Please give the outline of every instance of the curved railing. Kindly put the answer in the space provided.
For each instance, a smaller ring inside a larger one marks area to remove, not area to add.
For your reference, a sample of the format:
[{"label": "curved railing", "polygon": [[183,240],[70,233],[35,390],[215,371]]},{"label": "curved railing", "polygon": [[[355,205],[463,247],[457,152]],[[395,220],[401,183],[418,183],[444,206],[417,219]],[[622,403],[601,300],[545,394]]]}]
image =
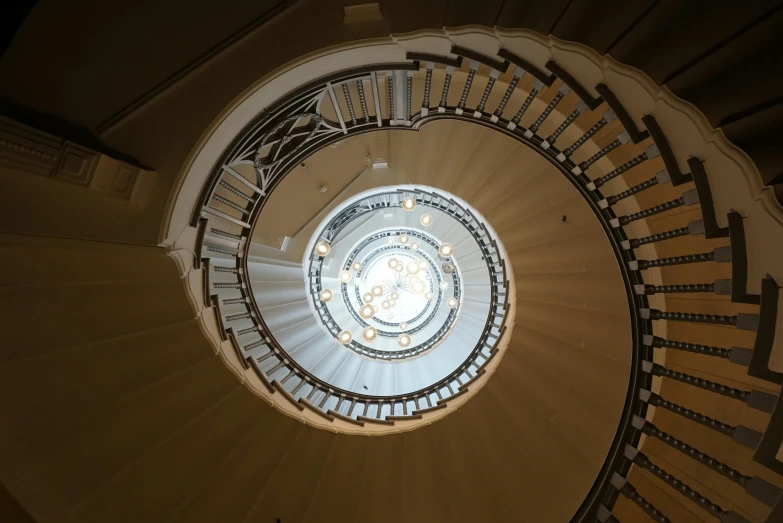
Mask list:
[{"label": "curved railing", "polygon": [[[593,487],[572,521],[617,521],[612,511],[618,496],[625,496],[658,521],[669,520],[637,491],[626,478],[632,465],[644,469],[721,521],[746,521],[741,515],[719,506],[646,458],[640,445],[641,434],[657,439],[740,485],[750,496],[773,508],[769,521],[781,514],[780,490],[757,477],[742,474],[657,428],[645,415],[650,404],[704,426],[754,451],[755,460],[783,475],[783,465],[774,458],[783,438],[783,409],[775,396],[756,390],[743,390],[669,369],[652,361],[655,349],[688,351],[746,366],[750,375],[780,384],[781,375],[767,369],[777,318],[778,287],[772,278],[764,279],[760,297],[746,293],[747,267],[742,216],[731,212],[727,229],[718,226],[705,166],[699,158],[688,158],[689,174],[682,171],[665,134],[652,114],[641,119],[646,129],[640,129],[606,84],[591,86],[601,95],[597,98],[553,60],[546,64],[547,73],[503,48],[495,58],[460,48],[452,48],[453,57],[411,54],[407,63],[387,64],[337,74],[304,88],[259,117],[228,152],[204,193],[195,219],[202,218],[203,256],[219,253],[236,262],[237,284],[242,285],[243,257],[254,220],[266,196],[290,167],[325,145],[349,135],[380,129],[418,129],[427,122],[442,117],[474,122],[510,136],[543,156],[567,178],[584,198],[603,227],[617,259],[625,284],[632,326],[633,351],[628,391],[621,420],[606,460]],[[293,108],[323,109],[322,101],[330,99],[337,122],[321,117],[315,129],[291,130],[294,144],[253,182],[232,171],[230,161],[249,161],[247,142],[288,121]],[[733,426],[669,401],[653,390],[653,375],[711,392],[714,402],[740,402],[747,408],[773,414],[767,432],[761,433],[741,425]],[[714,347],[654,336],[652,322],[663,321],[724,326],[757,332],[753,349]],[[699,311],[664,311],[650,307],[648,295],[679,292],[729,294],[733,302],[759,304],[759,312],[728,315],[703,314]],[[677,285],[658,285],[649,278],[649,269],[683,264],[732,262],[732,279]],[[635,251],[642,246],[691,235],[713,238],[729,237],[730,246],[699,253],[685,252],[662,259],[637,259]],[[693,180],[696,189],[684,191],[680,196],[627,215],[617,215],[612,207],[622,200],[663,184],[678,186]],[[702,217],[669,230],[641,237],[629,233],[632,223],[678,207],[699,208]],[[666,168],[643,182],[615,194],[603,194],[607,182],[660,155]],[[593,175],[592,165],[612,151],[629,143],[633,146],[649,138],[653,143],[606,175]],[[576,163],[572,155],[606,125],[618,119],[625,130],[591,157]],[[573,90],[582,100],[557,129],[547,137],[537,134],[542,124],[556,109],[561,100]],[[362,400],[342,391],[327,393],[315,408],[322,411],[332,397],[340,398],[335,408],[326,411],[328,417],[349,401],[347,420],[369,421],[366,404],[360,417],[353,410]],[[595,110],[605,102],[608,107],[595,124],[574,141],[565,140],[565,132],[581,114]],[[469,76],[456,107],[446,104],[451,80],[463,57],[469,60],[467,71]],[[527,99],[516,114],[507,115],[503,109],[524,75],[534,77]],[[519,123],[538,93],[557,88],[556,94],[527,129]],[[514,73],[498,106],[485,107],[497,77],[512,66]],[[410,110],[418,101],[411,100],[412,73],[423,66],[427,75],[419,112]],[[276,377],[268,389],[277,390],[294,375],[315,390],[321,386],[293,367],[278,383],[279,369],[259,375]],[[490,69],[479,104],[474,109],[465,106],[471,89],[477,89],[483,77],[476,74],[481,63]],[[223,182],[241,188],[243,204],[227,205],[219,191]],[[430,104],[432,77],[437,74],[445,77],[438,105]],[[427,399],[426,409],[408,410],[407,400],[384,399],[371,401],[403,403],[403,414],[420,413],[439,406]],[[248,300],[248,312],[258,333],[266,333],[261,317]],[[280,358],[280,368],[289,364],[279,347],[271,346],[266,358]],[[389,107],[380,106],[381,78],[388,91]],[[232,326],[227,331],[241,357],[247,346],[240,346]],[[236,232],[224,231],[212,225],[221,220],[234,226]],[[396,414],[383,417],[379,408],[375,422],[394,421]],[[498,340],[503,324],[487,325]],[[345,102],[339,102],[335,91],[344,93]],[[303,402],[311,406],[312,391]]]},{"label": "curved railing", "polygon": [[[400,207],[404,197],[413,197],[418,205],[446,212],[466,229],[476,243],[486,264],[490,281],[488,288],[495,301],[505,303],[505,266],[497,246],[497,240],[491,237],[483,223],[472,211],[453,199],[442,196],[436,191],[417,188],[373,193],[371,197],[375,205],[381,207]],[[352,342],[347,346],[361,354],[374,358],[390,360],[398,360],[422,354],[438,344],[451,329],[458,312],[454,309],[449,314],[443,325],[426,341],[408,349],[393,351],[375,350],[360,343]],[[322,288],[322,267],[324,259],[318,256],[312,256],[309,260],[308,272],[310,280],[309,288],[312,302],[322,322],[334,337],[342,330],[333,318],[327,306],[317,298]],[[317,237],[331,241],[338,239],[337,226],[345,223],[342,212],[328,223]],[[355,248],[345,261],[345,269],[350,266],[361,246],[370,241],[402,232],[402,228],[398,231],[386,231],[372,236]],[[420,239],[437,249],[439,245],[427,235],[414,230],[403,229],[410,237]],[[458,270],[451,274],[454,297],[459,298],[461,294],[461,281]],[[430,317],[415,327],[410,328],[405,332],[413,333],[425,327],[430,319],[438,312],[437,303],[430,313]],[[360,325],[366,326],[368,324],[349,306],[349,311]],[[397,336],[396,332],[378,330],[380,335]],[[341,286],[345,301],[349,303],[350,298],[347,294],[346,286]],[[434,270],[438,278],[437,284],[442,280],[440,270]],[[356,216],[353,204],[347,211]],[[486,340],[480,339],[477,347],[482,346]],[[438,290],[438,304],[442,298],[442,293]],[[418,317],[408,321],[412,324],[419,319]],[[362,300],[357,294],[357,303]],[[406,248],[399,245],[395,248]]]}]

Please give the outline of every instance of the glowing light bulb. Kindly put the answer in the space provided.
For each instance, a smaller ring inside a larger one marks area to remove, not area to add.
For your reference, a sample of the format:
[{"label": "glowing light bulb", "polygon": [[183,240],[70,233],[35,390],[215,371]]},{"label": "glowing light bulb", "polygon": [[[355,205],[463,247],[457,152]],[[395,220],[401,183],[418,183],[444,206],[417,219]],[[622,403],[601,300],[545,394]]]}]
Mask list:
[{"label": "glowing light bulb", "polygon": [[408,274],[412,275],[416,275],[419,272],[420,268],[418,262],[414,261],[410,261],[406,267]]},{"label": "glowing light bulb", "polygon": [[425,260],[421,260],[418,262],[421,270],[425,270],[428,269],[429,265],[429,263]]},{"label": "glowing light bulb", "polygon": [[389,300],[390,307],[394,307],[396,305],[396,301],[394,300]]},{"label": "glowing light bulb", "polygon": [[333,294],[331,290],[327,289],[322,289],[319,293],[319,299],[323,302],[328,302],[333,296]]},{"label": "glowing light bulb", "polygon": [[407,244],[409,240],[409,236],[408,238],[407,234],[401,234],[398,239],[401,244]]},{"label": "glowing light bulb", "polygon": [[392,269],[396,269],[398,267],[399,263],[399,261],[395,258],[390,258],[387,263],[388,267]]},{"label": "glowing light bulb", "polygon": [[410,282],[411,291],[415,294],[423,294],[426,289],[426,284],[422,280],[417,277],[413,277]]},{"label": "glowing light bulb", "polygon": [[455,265],[451,262],[445,262],[442,266],[442,268],[443,272],[448,274],[453,273],[456,269]]},{"label": "glowing light bulb", "polygon": [[371,294],[377,297],[382,295],[383,293],[383,287],[380,285],[376,285],[371,288]]},{"label": "glowing light bulb", "polygon": [[365,319],[369,319],[373,317],[375,312],[373,306],[368,304],[364,304],[366,305],[361,306],[359,310],[359,313],[361,317]]},{"label": "glowing light bulb", "polygon": [[409,327],[408,326],[407,322],[401,322],[399,326],[400,329],[405,330]]},{"label": "glowing light bulb", "polygon": [[458,302],[457,298],[454,297],[450,297],[447,301],[447,305],[448,307],[453,309],[457,307],[459,302]]},{"label": "glowing light bulb", "polygon": [[373,306],[374,310],[375,313],[379,312],[379,308],[378,305],[375,305]]},{"label": "glowing light bulb", "polygon": [[368,342],[370,343],[374,341],[376,339],[377,335],[377,331],[374,327],[370,326],[368,326],[363,330],[362,335],[363,339]]},{"label": "glowing light bulb", "polygon": [[392,320],[394,318],[394,314],[389,314],[388,317],[389,320]]},{"label": "glowing light bulb", "polygon": [[325,241],[318,241],[315,246],[315,253],[320,256],[323,257],[329,254],[330,250],[330,244]]},{"label": "glowing light bulb", "polygon": [[396,272],[402,272],[403,268],[402,264],[400,264],[395,268]]},{"label": "glowing light bulb", "polygon": [[354,261],[356,262],[353,262],[352,267],[354,271],[359,271],[362,267],[362,263],[358,261]]},{"label": "glowing light bulb", "polygon": [[353,337],[351,332],[346,330],[344,330],[339,333],[337,337],[339,342],[345,345],[347,345],[352,342]]},{"label": "glowing light bulb", "polygon": [[420,220],[420,224],[425,227],[430,225],[433,223],[433,219],[432,215],[431,215],[427,213],[421,215]]},{"label": "glowing light bulb", "polygon": [[340,272],[339,277],[340,281],[344,283],[349,283],[352,278],[350,271],[346,270],[344,270]]},{"label": "glowing light bulb", "polygon": [[393,300],[397,300],[399,298],[399,294],[397,292],[393,292],[391,293],[391,297]]},{"label": "glowing light bulb", "polygon": [[405,347],[409,346],[411,342],[411,338],[408,334],[403,334],[398,337],[398,343],[401,347]]},{"label": "glowing light bulb", "polygon": [[371,303],[372,302],[374,297],[372,293],[365,293],[362,297],[363,302],[367,304]]},{"label": "glowing light bulb", "polygon": [[420,245],[416,242],[412,242],[410,246],[411,250],[416,251],[418,251],[420,247]]},{"label": "glowing light bulb", "polygon": [[385,310],[389,309],[391,305],[389,301],[388,300],[384,300],[381,304],[381,307]]},{"label": "glowing light bulb", "polygon": [[447,282],[443,281],[444,282],[441,282],[439,286],[441,290],[445,290],[448,289],[449,285]]},{"label": "glowing light bulb", "polygon": [[434,296],[433,295],[431,292],[427,291],[425,294],[425,298],[429,300],[430,299]]},{"label": "glowing light bulb", "polygon": [[416,202],[415,198],[411,197],[406,197],[402,202],[402,208],[407,211],[410,211],[416,208]]},{"label": "glowing light bulb", "polygon": [[389,245],[393,245],[394,243],[394,239],[393,237],[389,237],[386,242]]},{"label": "glowing light bulb", "polygon": [[447,243],[443,243],[439,248],[438,252],[441,257],[450,257],[453,255],[454,251],[454,246],[451,244]]}]

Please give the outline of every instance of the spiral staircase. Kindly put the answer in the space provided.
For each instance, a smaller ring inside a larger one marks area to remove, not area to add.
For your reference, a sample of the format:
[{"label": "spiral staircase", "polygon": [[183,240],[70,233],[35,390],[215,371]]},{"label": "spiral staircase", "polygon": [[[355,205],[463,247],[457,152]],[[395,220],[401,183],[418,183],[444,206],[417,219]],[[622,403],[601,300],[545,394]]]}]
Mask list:
[{"label": "spiral staircase", "polygon": [[[95,207],[113,223],[100,230],[74,210],[75,229],[36,217],[3,218],[5,331],[10,335],[0,363],[2,513],[10,521],[271,521],[623,521],[783,522],[783,403],[778,402],[783,369],[778,282],[783,281],[783,210],[777,200],[767,147],[743,139],[768,121],[747,109],[725,116],[719,132],[713,115],[736,108],[734,98],[687,88],[686,79],[722,56],[721,45],[671,80],[628,43],[677,13],[670,5],[617,6],[617,22],[600,37],[580,29],[594,13],[575,3],[541,6],[534,15],[515,5],[471,11],[457,3],[444,11],[454,29],[429,30],[427,3],[418,6],[422,25],[406,25],[411,12],[383,4],[394,36],[360,41],[346,24],[346,43],[293,60],[262,78],[222,77],[239,88],[183,156],[163,162],[179,174],[160,218],[159,246],[141,246],[115,226],[133,214],[115,204]],[[346,270],[355,278],[403,234],[419,240],[427,260],[438,260],[438,244],[454,244],[453,273],[432,262],[432,276],[449,283],[410,328],[374,322],[391,337],[359,344],[361,294],[339,277]],[[96,126],[107,141],[140,140],[169,104],[189,103],[185,96],[141,104]],[[250,39],[285,28],[287,13],[319,8],[305,3],[279,10],[211,60],[228,63],[255,49]],[[736,42],[781,16],[780,5],[770,2],[736,13]],[[181,92],[217,71],[201,65],[175,89]],[[436,216],[431,228],[416,223],[424,210]],[[395,347],[396,335],[409,332],[415,343]],[[329,255],[317,255],[315,243],[329,240]],[[354,331],[351,343],[338,342],[343,328]],[[678,85],[684,101],[659,83]],[[456,310],[444,306],[446,297],[459,298]],[[323,288],[335,291],[331,300],[318,299]]]}]

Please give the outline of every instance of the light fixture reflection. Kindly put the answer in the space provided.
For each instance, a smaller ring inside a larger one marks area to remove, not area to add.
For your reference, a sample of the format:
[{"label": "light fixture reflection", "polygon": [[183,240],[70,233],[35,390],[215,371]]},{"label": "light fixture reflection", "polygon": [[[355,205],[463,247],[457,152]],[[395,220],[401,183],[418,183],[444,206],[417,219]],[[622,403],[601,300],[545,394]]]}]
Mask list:
[{"label": "light fixture reflection", "polygon": [[330,244],[325,241],[318,241],[315,246],[315,253],[320,256],[323,257],[329,254],[330,250]]},{"label": "light fixture reflection", "polygon": [[333,296],[333,294],[331,290],[327,289],[322,289],[319,293],[319,299],[323,302],[328,302]]}]

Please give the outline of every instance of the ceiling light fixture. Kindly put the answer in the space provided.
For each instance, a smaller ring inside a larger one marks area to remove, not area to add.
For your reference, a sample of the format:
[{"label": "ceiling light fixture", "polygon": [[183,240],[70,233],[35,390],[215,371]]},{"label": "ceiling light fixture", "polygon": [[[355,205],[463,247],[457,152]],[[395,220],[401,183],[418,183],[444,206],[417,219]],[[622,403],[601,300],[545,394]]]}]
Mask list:
[{"label": "ceiling light fixture", "polygon": [[346,330],[344,330],[339,333],[337,337],[339,342],[345,345],[347,345],[352,342],[353,337],[351,332]]},{"label": "ceiling light fixture", "polygon": [[352,278],[350,271],[346,270],[344,270],[340,272],[339,277],[340,281],[344,283],[349,283]]},{"label": "ceiling light fixture", "polygon": [[363,338],[366,342],[371,343],[376,339],[377,335],[377,329],[371,326],[368,326],[363,330],[362,335]]},{"label": "ceiling light fixture", "polygon": [[333,294],[331,290],[327,289],[322,289],[319,293],[319,299],[323,302],[327,302],[332,298]]},{"label": "ceiling light fixture", "polygon": [[402,202],[402,208],[407,211],[412,211],[416,206],[416,202],[415,198],[411,197],[406,197]]},{"label": "ceiling light fixture", "polygon": [[365,319],[369,319],[373,317],[375,312],[373,306],[368,304],[364,304],[366,305],[361,306],[359,310],[359,313],[361,317]]},{"label": "ceiling light fixture", "polygon": [[408,238],[407,234],[401,234],[398,239],[401,244],[407,244],[409,240],[409,236]]},{"label": "ceiling light fixture", "polygon": [[410,246],[410,249],[414,251],[418,251],[420,247],[420,245],[416,242],[412,242]]},{"label": "ceiling light fixture", "polygon": [[447,305],[448,307],[453,309],[457,308],[459,302],[458,302],[457,298],[453,297],[450,297],[447,301]]},{"label": "ceiling light fixture", "polygon": [[426,226],[424,227],[431,225],[433,222],[433,218],[431,214],[426,213],[421,215],[420,220],[421,225]]},{"label": "ceiling light fixture", "polygon": [[403,334],[398,337],[398,344],[402,347],[406,347],[410,345],[411,341],[411,337],[407,334]]},{"label": "ceiling light fixture", "polygon": [[329,254],[331,248],[329,243],[325,241],[318,241],[315,246],[315,253],[319,256],[323,257]]},{"label": "ceiling light fixture", "polygon": [[454,251],[454,246],[451,244],[447,243],[443,243],[439,248],[438,252],[440,256],[445,258],[450,257],[453,255]]},{"label": "ceiling light fixture", "polygon": [[412,275],[416,275],[419,272],[420,268],[418,262],[414,261],[412,261],[407,264],[406,270],[407,269],[408,274]]},{"label": "ceiling light fixture", "polygon": [[354,261],[352,265],[353,270],[358,271],[362,268],[362,263],[358,261]]}]

